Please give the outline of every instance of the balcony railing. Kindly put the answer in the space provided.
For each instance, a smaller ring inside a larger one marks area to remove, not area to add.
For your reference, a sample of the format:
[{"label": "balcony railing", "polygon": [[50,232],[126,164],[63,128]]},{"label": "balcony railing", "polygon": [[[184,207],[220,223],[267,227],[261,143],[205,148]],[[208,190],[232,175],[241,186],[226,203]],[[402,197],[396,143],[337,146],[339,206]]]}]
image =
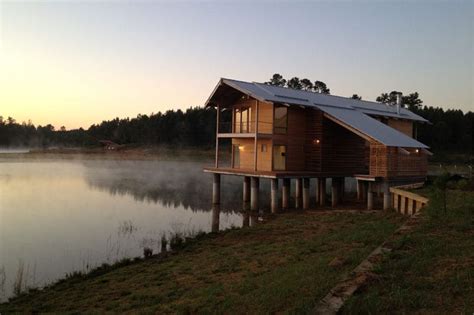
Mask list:
[{"label": "balcony railing", "polygon": [[[219,133],[240,133],[244,134],[249,133],[255,133],[255,121],[250,121],[247,123],[242,123],[222,122],[219,123]],[[258,133],[271,134],[273,133],[273,123],[262,121],[258,121]]]}]

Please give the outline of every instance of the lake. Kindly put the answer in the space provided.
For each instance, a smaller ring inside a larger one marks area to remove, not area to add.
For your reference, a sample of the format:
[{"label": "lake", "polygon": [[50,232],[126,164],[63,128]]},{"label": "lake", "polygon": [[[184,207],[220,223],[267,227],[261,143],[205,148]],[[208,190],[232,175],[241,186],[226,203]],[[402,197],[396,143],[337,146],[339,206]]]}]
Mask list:
[{"label": "lake", "polygon": [[[212,177],[202,172],[203,165],[211,165],[212,161],[191,158],[180,161],[161,160],[70,159],[40,158],[17,159],[0,154],[0,292],[2,300],[12,295],[14,284],[21,282],[22,287],[40,287],[75,271],[85,272],[103,263],[111,263],[126,257],[142,256],[144,247],[152,248],[154,253],[160,252],[160,240],[163,235],[168,238],[174,233],[191,236],[201,231],[222,230],[255,222],[260,218],[242,213],[241,190],[241,178],[226,176],[222,178],[220,209],[211,206]],[[263,193],[262,203],[268,204],[265,197],[269,194]],[[262,190],[268,190],[267,184],[263,184]]]}]

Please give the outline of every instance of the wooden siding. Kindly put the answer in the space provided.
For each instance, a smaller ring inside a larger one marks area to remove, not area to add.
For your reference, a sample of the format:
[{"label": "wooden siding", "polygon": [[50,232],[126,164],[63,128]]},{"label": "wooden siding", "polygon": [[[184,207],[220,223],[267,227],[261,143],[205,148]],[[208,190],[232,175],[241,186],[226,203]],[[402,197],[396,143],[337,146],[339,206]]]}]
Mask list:
[{"label": "wooden siding", "polygon": [[[321,165],[322,167],[321,158],[322,148],[323,128],[323,113],[318,110],[308,110],[306,117],[305,147],[305,169],[311,171],[321,172]],[[319,140],[319,143],[316,143],[316,140]]]},{"label": "wooden siding", "polygon": [[410,137],[413,137],[413,123],[412,121],[402,120],[389,119],[387,125],[405,134]]},{"label": "wooden siding", "polygon": [[322,144],[322,172],[328,174],[345,176],[344,175],[352,174],[366,174],[368,170],[365,157],[366,141],[357,135],[345,128],[328,119],[323,118],[323,136],[321,144]]},{"label": "wooden siding", "polygon": [[416,149],[404,149],[411,154],[406,154],[396,147],[389,147],[379,144],[371,144],[370,149],[370,176],[391,178],[398,177],[422,177],[427,175],[427,155],[421,152],[416,152]]}]

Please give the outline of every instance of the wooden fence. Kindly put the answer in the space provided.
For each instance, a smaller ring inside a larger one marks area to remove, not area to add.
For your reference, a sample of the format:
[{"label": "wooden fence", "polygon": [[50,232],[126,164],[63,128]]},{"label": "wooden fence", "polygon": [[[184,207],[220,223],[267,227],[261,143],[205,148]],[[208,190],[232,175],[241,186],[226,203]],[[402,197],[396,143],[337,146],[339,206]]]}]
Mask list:
[{"label": "wooden fence", "polygon": [[389,188],[393,198],[392,203],[393,207],[396,211],[406,215],[412,215],[419,211],[420,209],[428,203],[429,199],[425,197],[419,195],[405,190],[406,189],[412,189],[422,187],[423,183],[415,184],[393,187]]}]

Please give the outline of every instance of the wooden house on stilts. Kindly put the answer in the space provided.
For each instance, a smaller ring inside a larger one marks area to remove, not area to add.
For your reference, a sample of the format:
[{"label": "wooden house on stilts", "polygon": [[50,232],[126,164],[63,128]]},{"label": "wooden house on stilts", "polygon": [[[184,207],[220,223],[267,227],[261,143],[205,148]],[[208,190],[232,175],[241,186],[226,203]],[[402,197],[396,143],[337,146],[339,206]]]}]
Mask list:
[{"label": "wooden house on stilts", "polygon": [[[215,107],[217,111],[216,146],[215,166],[203,170],[214,174],[213,191],[213,203],[220,203],[220,175],[235,175],[243,177],[243,201],[250,201],[252,209],[258,209],[259,179],[266,178],[271,179],[271,209],[276,212],[280,207],[278,200],[280,178],[282,186],[281,192],[282,208],[289,208],[291,180],[296,180],[296,207],[309,208],[310,179],[317,179],[316,202],[324,207],[326,198],[326,179],[331,178],[331,201],[334,208],[344,193],[344,178],[351,177],[357,179],[358,197],[366,199],[368,209],[372,209],[374,192],[383,193],[383,208],[390,208],[392,203],[389,187],[398,185],[424,181],[427,174],[427,163],[428,147],[413,138],[416,132],[415,123],[427,123],[425,119],[402,107],[400,101],[395,105],[391,105],[275,86],[227,79],[221,79],[206,103],[206,107]],[[231,140],[231,156],[225,166],[220,160],[219,143],[224,139]],[[231,111],[231,121],[221,121],[222,111]]]}]

